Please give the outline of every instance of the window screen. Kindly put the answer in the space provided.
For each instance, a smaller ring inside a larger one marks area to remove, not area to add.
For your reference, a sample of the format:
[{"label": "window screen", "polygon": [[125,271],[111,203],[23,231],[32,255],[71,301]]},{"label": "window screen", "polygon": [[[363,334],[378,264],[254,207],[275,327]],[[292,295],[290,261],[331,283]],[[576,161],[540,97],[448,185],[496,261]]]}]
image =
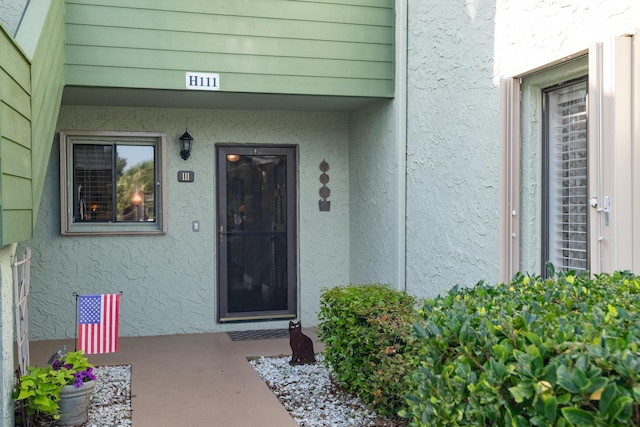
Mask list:
[{"label": "window screen", "polygon": [[588,189],[587,184],[588,172],[587,149],[587,86],[586,79],[544,90],[545,183],[546,211],[544,228],[546,241],[542,259],[552,262],[557,270],[566,271],[572,270],[579,272],[588,270]]}]

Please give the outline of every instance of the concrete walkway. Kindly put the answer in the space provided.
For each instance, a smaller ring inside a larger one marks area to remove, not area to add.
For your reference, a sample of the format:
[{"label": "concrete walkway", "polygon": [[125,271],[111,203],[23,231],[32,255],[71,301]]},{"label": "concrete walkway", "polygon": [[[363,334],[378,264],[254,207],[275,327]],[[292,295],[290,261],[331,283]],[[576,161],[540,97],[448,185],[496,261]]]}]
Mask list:
[{"label": "concrete walkway", "polygon": [[[87,356],[93,365],[132,364],[132,403],[134,427],[195,426],[245,427],[294,427],[298,424],[291,418],[256,372],[247,362],[247,357],[287,355],[291,354],[288,338],[246,341],[231,341],[226,333],[202,334],[128,338],[120,338],[118,353]],[[31,364],[44,366],[49,356],[65,343],[70,351],[75,348],[72,340],[30,342]],[[313,328],[304,333],[313,339],[315,352],[323,351]]]}]

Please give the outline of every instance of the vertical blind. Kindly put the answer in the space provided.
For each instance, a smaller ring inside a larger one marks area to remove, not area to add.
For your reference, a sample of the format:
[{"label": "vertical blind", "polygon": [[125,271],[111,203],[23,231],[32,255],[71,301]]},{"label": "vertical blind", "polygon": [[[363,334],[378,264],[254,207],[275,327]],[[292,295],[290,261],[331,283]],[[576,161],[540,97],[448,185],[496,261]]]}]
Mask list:
[{"label": "vertical blind", "polygon": [[547,96],[548,143],[547,198],[548,260],[552,262],[557,270],[567,271],[572,270],[579,272],[588,270],[588,237],[587,136],[587,88],[585,80],[548,91]]}]

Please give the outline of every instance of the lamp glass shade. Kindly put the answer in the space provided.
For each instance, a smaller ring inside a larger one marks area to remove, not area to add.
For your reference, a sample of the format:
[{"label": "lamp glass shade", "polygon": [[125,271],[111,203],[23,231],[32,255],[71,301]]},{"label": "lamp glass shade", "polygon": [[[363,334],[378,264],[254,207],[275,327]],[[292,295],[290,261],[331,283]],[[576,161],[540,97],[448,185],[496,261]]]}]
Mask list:
[{"label": "lamp glass shade", "polygon": [[180,153],[182,158],[185,160],[189,158],[193,139],[191,135],[189,134],[187,130],[185,130],[184,134],[180,137],[181,151]]}]

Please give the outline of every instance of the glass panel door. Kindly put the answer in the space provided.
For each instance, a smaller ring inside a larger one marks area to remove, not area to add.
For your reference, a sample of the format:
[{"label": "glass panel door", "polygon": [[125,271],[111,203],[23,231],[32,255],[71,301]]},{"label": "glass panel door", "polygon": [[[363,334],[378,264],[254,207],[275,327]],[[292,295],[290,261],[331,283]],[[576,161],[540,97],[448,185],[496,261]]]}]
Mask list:
[{"label": "glass panel door", "polygon": [[218,146],[218,227],[219,317],[220,321],[289,317],[296,317],[296,275],[295,200],[295,147],[264,147],[243,145],[239,146]]},{"label": "glass panel door", "polygon": [[543,109],[545,113],[544,118],[544,134],[545,172],[543,186],[546,196],[544,203],[546,212],[543,227],[547,243],[543,246],[543,260],[553,263],[557,271],[569,271],[584,272],[589,269],[588,198],[587,109],[587,78],[544,90]]}]

